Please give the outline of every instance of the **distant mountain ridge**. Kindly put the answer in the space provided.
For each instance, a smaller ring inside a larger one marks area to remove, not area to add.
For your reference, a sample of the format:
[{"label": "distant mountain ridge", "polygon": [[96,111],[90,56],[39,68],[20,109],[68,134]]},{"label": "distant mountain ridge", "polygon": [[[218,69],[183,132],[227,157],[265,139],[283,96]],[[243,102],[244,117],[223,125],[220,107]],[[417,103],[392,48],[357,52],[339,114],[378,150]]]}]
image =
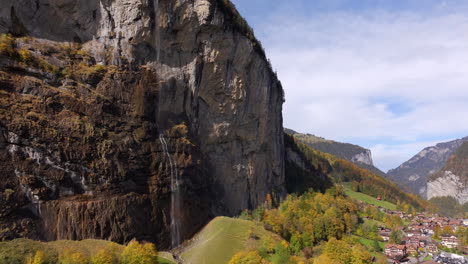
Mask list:
[{"label": "distant mountain ridge", "polygon": [[452,156],[450,156],[444,166],[436,173],[429,176],[427,187],[427,198],[430,199],[434,197],[441,197],[450,196],[455,198],[460,204],[464,204],[468,202],[468,141],[462,144]]},{"label": "distant mountain ridge", "polygon": [[451,155],[453,155],[464,142],[468,142],[468,137],[464,138],[442,143],[426,148],[410,159],[398,167],[387,172],[388,178],[394,181],[401,186],[406,188],[410,191],[423,197],[427,197],[427,184],[429,175],[436,173],[443,167]]},{"label": "distant mountain ridge", "polygon": [[319,151],[327,153],[351,162],[380,176],[385,176],[385,173],[375,167],[373,163],[372,154],[370,150],[357,145],[346,143],[338,142],[320,137],[310,134],[305,134],[297,132],[291,129],[286,128],[285,132],[305,144]]},{"label": "distant mountain ridge", "polygon": [[371,196],[375,198],[379,197],[385,201],[397,204],[398,202],[410,205],[416,208],[426,208],[428,204],[419,197],[413,194],[405,192],[394,183],[385,178],[366,169],[361,168],[356,164],[328,153],[324,153],[309,146],[290,134],[285,133],[285,135],[286,187],[289,193],[303,193],[310,189],[318,191],[324,191],[330,188],[334,184],[349,183],[360,192]]}]

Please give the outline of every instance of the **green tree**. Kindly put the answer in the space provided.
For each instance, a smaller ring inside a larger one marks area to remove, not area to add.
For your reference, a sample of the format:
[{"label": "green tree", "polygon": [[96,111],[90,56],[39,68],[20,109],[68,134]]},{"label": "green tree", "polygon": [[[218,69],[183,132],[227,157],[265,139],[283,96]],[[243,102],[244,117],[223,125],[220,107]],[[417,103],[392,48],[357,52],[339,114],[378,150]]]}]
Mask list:
[{"label": "green tree", "polygon": [[290,245],[290,249],[291,249],[293,253],[298,254],[301,252],[304,247],[304,246],[302,242],[301,236],[298,234],[294,234],[291,236]]},{"label": "green tree", "polygon": [[287,243],[285,242],[281,243],[277,243],[276,247],[275,248],[275,252],[272,258],[272,262],[275,264],[280,264],[287,263],[291,255],[288,249]]},{"label": "green tree", "polygon": [[389,242],[393,244],[401,244],[403,236],[403,232],[400,230],[392,230],[391,234],[390,232],[390,237]]},{"label": "green tree", "polygon": [[372,245],[372,250],[375,252],[381,252],[382,250],[382,249],[378,241],[377,240],[373,240]]},{"label": "green tree", "polygon": [[356,181],[352,181],[351,186],[352,190],[356,192],[360,192],[360,186],[358,182]]},{"label": "green tree", "polygon": [[378,232],[378,228],[376,223],[375,222],[367,221],[363,223],[362,228],[363,236],[369,239],[370,239],[374,240],[378,238],[377,234]]}]

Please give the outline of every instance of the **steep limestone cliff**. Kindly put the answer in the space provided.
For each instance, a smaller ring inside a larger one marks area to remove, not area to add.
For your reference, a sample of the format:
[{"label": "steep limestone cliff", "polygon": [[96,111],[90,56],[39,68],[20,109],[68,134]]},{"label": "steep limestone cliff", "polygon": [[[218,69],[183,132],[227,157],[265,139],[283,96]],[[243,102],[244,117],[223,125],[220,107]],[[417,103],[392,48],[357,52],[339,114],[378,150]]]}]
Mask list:
[{"label": "steep limestone cliff", "polygon": [[459,204],[464,204],[468,202],[468,142],[464,142],[457,150],[456,153],[449,158],[446,163],[439,172],[430,175],[427,186],[427,198],[430,199],[434,197],[438,197],[451,196],[458,200]]},{"label": "steep limestone cliff", "polygon": [[372,158],[372,154],[370,150],[359,146],[347,143],[343,143],[330,140],[310,134],[299,133],[290,129],[285,129],[285,132],[290,135],[299,140],[305,144],[315,149],[338,157],[346,160],[352,162],[360,167],[371,171],[376,174],[382,176],[386,174],[374,166]]},{"label": "steep limestone cliff", "polygon": [[443,176],[431,181],[427,182],[427,198],[430,199],[436,197],[442,197],[451,196],[455,198],[460,204],[464,204],[468,202],[468,189],[465,183],[466,179],[463,179],[459,176],[454,174],[450,171],[445,171]]},{"label": "steep limestone cliff", "polygon": [[[135,238],[153,241],[164,247],[169,247],[172,214],[179,219],[183,239],[192,234],[214,214],[237,214],[242,209],[255,207],[263,201],[268,193],[284,194],[284,160],[282,116],[283,90],[252,31],[229,2],[222,0],[94,0],[5,0],[0,3],[0,33],[11,33],[14,37],[3,36],[0,44],[0,165],[3,171],[0,184],[0,240],[22,236],[48,239],[68,239],[101,238],[123,242]],[[173,213],[171,209],[171,175],[175,170],[178,176],[177,188],[181,190],[181,210]]]},{"label": "steep limestone cliff", "polygon": [[365,165],[373,166],[372,154],[370,150],[369,149],[365,149],[363,152],[355,154],[351,159],[351,162],[359,164],[360,163],[367,164]]}]

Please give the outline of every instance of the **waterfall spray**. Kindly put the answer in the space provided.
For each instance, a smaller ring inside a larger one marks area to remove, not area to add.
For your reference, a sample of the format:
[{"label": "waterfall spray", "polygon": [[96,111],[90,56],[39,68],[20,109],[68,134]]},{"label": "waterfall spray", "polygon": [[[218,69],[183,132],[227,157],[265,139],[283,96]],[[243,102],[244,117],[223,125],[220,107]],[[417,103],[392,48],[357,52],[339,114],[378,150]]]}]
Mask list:
[{"label": "waterfall spray", "polygon": [[179,219],[181,211],[180,190],[180,185],[179,176],[177,168],[176,163],[172,158],[169,152],[167,142],[163,134],[159,134],[159,140],[162,146],[163,151],[169,162],[170,167],[171,179],[171,208],[170,212],[171,218],[171,244],[173,248],[180,244],[180,219]]}]

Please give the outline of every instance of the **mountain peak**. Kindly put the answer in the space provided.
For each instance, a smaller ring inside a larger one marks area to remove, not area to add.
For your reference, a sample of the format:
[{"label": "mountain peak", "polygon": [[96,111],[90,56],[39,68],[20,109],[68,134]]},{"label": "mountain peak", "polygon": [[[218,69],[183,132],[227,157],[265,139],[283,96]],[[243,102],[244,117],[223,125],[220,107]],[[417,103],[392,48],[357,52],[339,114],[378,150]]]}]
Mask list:
[{"label": "mountain peak", "polygon": [[468,142],[468,137],[462,138],[447,142],[439,143],[434,146],[427,147],[407,161],[396,168],[388,171],[388,177],[403,187],[416,194],[426,196],[426,186],[429,175],[438,172],[444,165],[451,155],[455,153],[460,146],[465,142]]}]

